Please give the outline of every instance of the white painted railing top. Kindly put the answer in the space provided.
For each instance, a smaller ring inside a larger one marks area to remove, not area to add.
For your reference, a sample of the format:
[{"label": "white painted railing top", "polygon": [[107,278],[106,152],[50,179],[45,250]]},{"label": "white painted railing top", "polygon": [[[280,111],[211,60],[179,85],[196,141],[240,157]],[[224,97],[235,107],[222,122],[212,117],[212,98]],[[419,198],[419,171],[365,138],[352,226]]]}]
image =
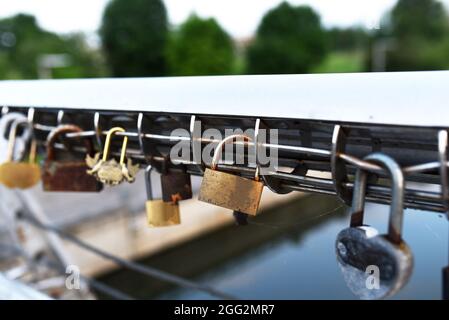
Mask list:
[{"label": "white painted railing top", "polygon": [[173,113],[282,118],[399,125],[449,127],[449,71],[424,72],[368,73],[338,74],[237,76],[104,79],[0,81],[0,105],[12,106],[134,111]]}]

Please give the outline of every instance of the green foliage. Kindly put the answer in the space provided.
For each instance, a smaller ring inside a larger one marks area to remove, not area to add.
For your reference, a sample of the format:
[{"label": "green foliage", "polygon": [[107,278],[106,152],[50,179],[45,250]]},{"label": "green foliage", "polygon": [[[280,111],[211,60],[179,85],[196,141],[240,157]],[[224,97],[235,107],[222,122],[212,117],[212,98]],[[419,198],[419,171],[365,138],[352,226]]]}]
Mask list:
[{"label": "green foliage", "polygon": [[61,68],[55,68],[53,72],[53,78],[86,78],[104,76],[106,75],[106,71],[105,62],[100,52],[92,50],[87,44],[87,41],[84,34],[73,34],[63,37],[66,49],[64,53],[69,54],[69,66]]},{"label": "green foliage", "polygon": [[365,58],[363,50],[356,50],[354,51],[335,51],[328,54],[321,64],[312,70],[313,73],[331,73],[354,72],[364,72],[364,58]]},{"label": "green foliage", "polygon": [[[389,71],[432,70],[447,69],[449,66],[449,19],[443,6],[440,2],[433,0],[399,0],[389,15],[388,23],[383,28],[381,35],[391,37],[393,43],[387,53],[386,68]],[[373,41],[378,41],[379,36]]]},{"label": "green foliage", "polygon": [[185,76],[196,75],[222,75],[231,74],[235,63],[233,43],[230,37],[220,26],[215,19],[202,19],[193,14],[187,21],[180,26],[180,28],[172,33],[167,50],[167,58],[171,75]]},{"label": "green foliage", "polygon": [[362,28],[355,28],[333,28],[327,31],[328,38],[329,42],[329,48],[333,51],[351,51],[363,48],[368,44],[369,38],[368,31]]},{"label": "green foliage", "polygon": [[108,5],[104,13],[100,33],[104,49],[108,63],[114,76],[122,77],[131,76],[161,76],[165,74],[166,70],[164,54],[166,44],[167,30],[167,16],[165,6],[161,0],[112,0]]},{"label": "green foliage", "polygon": [[434,0],[399,0],[391,12],[391,26],[392,36],[399,38],[419,37],[426,38],[430,40],[438,40],[447,35],[449,29],[448,18],[442,3]]},{"label": "green foliage", "polygon": [[70,65],[62,68],[55,68],[52,72],[52,76],[56,78],[61,77],[91,77],[101,75],[101,61],[96,57],[94,52],[85,45],[84,37],[81,35],[73,35],[62,37],[50,32],[41,29],[38,25],[34,17],[29,15],[20,14],[10,18],[0,20],[0,36],[3,41],[0,41],[0,78],[5,79],[33,79],[38,77],[38,59],[47,54],[68,54]]},{"label": "green foliage", "polygon": [[249,48],[247,57],[248,63],[247,69],[249,74],[298,73],[307,73],[315,66],[321,62],[325,55],[327,50],[326,41],[326,35],[321,25],[319,16],[310,7],[304,6],[294,7],[284,2],[277,7],[269,11],[263,18],[258,28],[255,41]]}]

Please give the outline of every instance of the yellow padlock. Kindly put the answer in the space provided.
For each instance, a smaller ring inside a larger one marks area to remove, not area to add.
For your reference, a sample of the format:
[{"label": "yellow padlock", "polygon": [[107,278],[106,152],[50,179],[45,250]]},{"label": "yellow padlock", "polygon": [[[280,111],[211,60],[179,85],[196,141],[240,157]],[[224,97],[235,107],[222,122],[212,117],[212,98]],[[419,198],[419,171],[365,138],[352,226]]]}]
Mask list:
[{"label": "yellow padlock", "polygon": [[218,159],[225,144],[238,138],[242,138],[246,141],[252,141],[248,136],[236,134],[227,137],[218,144],[213,156],[210,169],[206,168],[203,178],[199,194],[198,200],[236,211],[251,215],[256,215],[257,213],[264,185],[259,179],[258,167],[256,171],[254,180],[228,173],[217,171]]},{"label": "yellow padlock", "polygon": [[94,176],[99,182],[110,185],[117,185],[125,181],[132,183],[135,181],[135,176],[139,169],[139,164],[134,165],[130,157],[125,164],[127,142],[128,144],[128,137],[124,135],[120,157],[120,161],[118,162],[113,158],[108,161],[109,152],[112,136],[119,132],[124,133],[125,129],[118,127],[114,127],[108,131],[102,157],[100,160],[100,153],[96,153],[93,159],[88,153],[85,159],[87,166],[92,169],[85,171],[90,175]]},{"label": "yellow padlock", "polygon": [[181,223],[179,205],[178,200],[182,199],[173,199],[173,201],[167,202],[163,201],[163,199],[154,199],[153,197],[151,181],[151,176],[152,166],[148,165],[145,171],[145,178],[147,195],[148,199],[146,202],[146,209],[148,225],[151,227],[158,227],[178,225]]},{"label": "yellow padlock", "polygon": [[31,127],[31,124],[25,120],[18,120],[13,122],[9,134],[7,156],[7,161],[0,165],[0,182],[9,188],[15,188],[24,189],[31,188],[39,182],[41,178],[41,173],[40,166],[35,163],[36,157],[36,150],[37,146],[34,137],[32,140],[30,146],[29,158],[28,162],[15,162],[13,158],[17,132],[17,128],[22,125]]}]

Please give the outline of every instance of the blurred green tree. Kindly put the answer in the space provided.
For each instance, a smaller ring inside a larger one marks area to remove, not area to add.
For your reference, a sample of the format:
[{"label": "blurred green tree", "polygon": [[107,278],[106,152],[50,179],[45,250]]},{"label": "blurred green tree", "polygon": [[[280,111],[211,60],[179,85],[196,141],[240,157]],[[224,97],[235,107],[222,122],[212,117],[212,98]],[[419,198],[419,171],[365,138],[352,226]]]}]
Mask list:
[{"label": "blurred green tree", "polygon": [[399,0],[391,12],[390,25],[392,35],[399,39],[418,36],[429,39],[440,39],[448,34],[449,26],[448,16],[441,2],[433,0]]},{"label": "blurred green tree", "polygon": [[67,65],[63,67],[49,70],[51,76],[55,78],[80,77],[92,77],[102,75],[102,70],[101,59],[87,46],[83,35],[70,35],[62,37],[50,32],[44,30],[39,27],[34,17],[30,15],[21,14],[8,18],[0,20],[0,78],[5,79],[31,79],[38,78],[39,74],[39,68],[38,64],[40,59],[49,54],[63,54],[67,56]]},{"label": "blurred green tree", "polygon": [[193,14],[178,29],[172,32],[167,49],[167,57],[170,73],[172,75],[182,76],[199,75],[225,75],[233,73],[235,62],[233,42],[230,37],[213,18],[207,19],[202,19]]},{"label": "blurred green tree", "polygon": [[166,69],[164,53],[166,44],[167,30],[167,15],[165,7],[161,0],[112,0],[106,8],[103,17],[100,33],[107,61],[113,75],[119,77],[144,76],[160,76],[165,75]]},{"label": "blurred green tree", "polygon": [[249,47],[247,55],[247,72],[251,74],[267,74],[306,73],[322,61],[327,52],[326,35],[321,25],[319,15],[311,8],[307,6],[303,6],[293,7],[285,1],[278,6],[267,13],[263,18],[257,30],[256,37],[253,44]]},{"label": "blurred green tree", "polygon": [[[439,1],[431,0],[399,0],[393,9],[387,16],[381,29],[373,38],[371,48],[371,58],[370,62],[372,65],[372,59],[376,59],[376,55],[385,54],[385,71],[394,71],[431,70],[447,69],[449,65],[449,19],[444,7]],[[387,45],[383,52],[375,49],[384,44]]]},{"label": "blurred green tree", "polygon": [[360,27],[340,28],[335,27],[328,30],[327,33],[329,44],[329,49],[333,51],[349,51],[358,50],[366,47],[369,41],[369,34],[366,29]]}]

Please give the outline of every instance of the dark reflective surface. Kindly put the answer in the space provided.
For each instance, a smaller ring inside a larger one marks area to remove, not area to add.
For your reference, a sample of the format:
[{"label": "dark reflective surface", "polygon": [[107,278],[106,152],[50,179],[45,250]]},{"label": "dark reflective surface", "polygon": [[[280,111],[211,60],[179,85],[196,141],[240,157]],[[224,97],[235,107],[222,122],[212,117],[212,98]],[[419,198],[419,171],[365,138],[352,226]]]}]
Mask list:
[{"label": "dark reflective surface", "polygon": [[[176,248],[141,261],[148,265],[162,269],[214,287],[237,297],[247,299],[356,299],[346,286],[337,264],[334,249],[335,238],[338,232],[349,225],[348,211],[335,197],[309,195],[287,205],[265,212],[256,218],[249,218],[249,226],[231,226]],[[441,299],[441,270],[448,262],[448,223],[445,217],[439,214],[412,210],[407,210],[405,216],[404,237],[414,253],[415,267],[410,281],[394,299]],[[191,290],[176,288],[159,281],[122,270],[105,276],[101,280],[138,298],[147,299],[207,299],[211,297],[206,294]],[[368,204],[366,210],[366,222],[382,232],[386,232],[388,207],[378,205]]]}]

